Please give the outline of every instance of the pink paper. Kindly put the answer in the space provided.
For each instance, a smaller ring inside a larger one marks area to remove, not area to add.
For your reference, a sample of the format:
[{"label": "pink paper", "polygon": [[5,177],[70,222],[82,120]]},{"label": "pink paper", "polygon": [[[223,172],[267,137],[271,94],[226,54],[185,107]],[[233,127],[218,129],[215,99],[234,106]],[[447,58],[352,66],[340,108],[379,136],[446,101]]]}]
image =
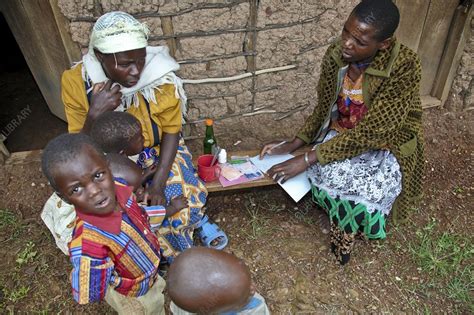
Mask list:
[{"label": "pink paper", "polygon": [[255,177],[250,179],[248,178],[244,175],[242,175],[242,176],[235,180],[231,181],[229,181],[222,176],[219,177],[219,180],[222,186],[225,187],[236,185],[247,182],[263,178],[265,176]]},{"label": "pink paper", "polygon": [[247,179],[243,174],[241,177],[232,181],[228,181],[225,177],[221,176],[220,175],[219,180],[222,186],[225,187],[236,185],[250,181],[251,180]]}]

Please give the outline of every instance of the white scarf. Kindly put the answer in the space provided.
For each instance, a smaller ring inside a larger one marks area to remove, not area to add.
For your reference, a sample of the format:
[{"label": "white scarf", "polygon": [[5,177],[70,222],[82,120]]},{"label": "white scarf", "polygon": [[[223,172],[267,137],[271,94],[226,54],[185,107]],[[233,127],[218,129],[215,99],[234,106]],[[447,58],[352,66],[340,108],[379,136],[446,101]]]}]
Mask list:
[{"label": "white scarf", "polygon": [[[155,95],[155,89],[159,89],[162,84],[174,84],[175,88],[175,97],[180,100],[183,118],[186,116],[186,106],[187,98],[183,86],[182,80],[173,72],[179,69],[179,65],[169,54],[168,46],[146,46],[146,56],[145,65],[137,84],[129,88],[121,86],[122,99],[122,103],[115,111],[123,111],[127,109],[132,105],[138,108],[139,104],[138,92],[150,103],[151,102],[158,104]],[[82,77],[84,81],[90,80],[94,84],[107,81],[108,79],[104,72],[100,63],[96,57],[94,51],[89,48],[89,52],[83,57]]]}]

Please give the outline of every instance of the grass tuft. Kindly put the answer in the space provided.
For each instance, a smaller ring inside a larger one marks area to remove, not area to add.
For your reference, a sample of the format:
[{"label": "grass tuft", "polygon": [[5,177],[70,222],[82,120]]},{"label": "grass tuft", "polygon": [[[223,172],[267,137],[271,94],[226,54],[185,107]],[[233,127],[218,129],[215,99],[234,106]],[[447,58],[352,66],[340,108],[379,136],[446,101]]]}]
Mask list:
[{"label": "grass tuft", "polygon": [[29,241],[26,245],[26,246],[18,255],[16,261],[18,265],[18,268],[20,268],[24,265],[33,262],[33,261],[37,254],[37,251],[34,250],[35,246],[34,242]]},{"label": "grass tuft", "polygon": [[417,241],[409,243],[409,248],[412,256],[421,270],[430,275],[431,280],[426,288],[430,287],[440,292],[445,296],[457,302],[465,304],[470,310],[474,312],[474,304],[472,291],[474,293],[474,270],[472,262],[474,258],[474,246],[472,241],[467,237],[446,231],[437,236],[436,232],[437,222],[433,220],[424,227],[416,231]]},{"label": "grass tuft", "polygon": [[15,303],[22,299],[26,297],[30,290],[30,287],[26,286],[21,286],[12,290],[8,290],[7,288],[3,288],[5,299],[13,303]]},{"label": "grass tuft", "polygon": [[21,221],[14,213],[9,210],[4,209],[0,209],[0,242],[6,242],[16,238],[22,231],[24,227],[21,223]]},{"label": "grass tuft", "polygon": [[250,239],[254,240],[264,235],[268,232],[268,227],[267,229],[266,223],[268,219],[262,215],[261,210],[259,205],[255,203],[253,197],[249,196],[248,200],[245,201],[245,208],[247,213],[249,217],[249,221],[248,225],[250,226],[250,231],[247,235]]}]

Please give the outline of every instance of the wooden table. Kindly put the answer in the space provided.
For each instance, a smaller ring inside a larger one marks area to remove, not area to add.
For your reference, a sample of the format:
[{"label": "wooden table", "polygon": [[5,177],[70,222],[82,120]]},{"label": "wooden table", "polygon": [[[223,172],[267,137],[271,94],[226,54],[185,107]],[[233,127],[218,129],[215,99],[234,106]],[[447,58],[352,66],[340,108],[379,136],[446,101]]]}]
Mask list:
[{"label": "wooden table", "polygon": [[[226,191],[242,189],[258,187],[274,185],[277,183],[275,181],[265,174],[263,178],[235,185],[224,187],[221,184],[218,179],[214,181],[205,183],[208,192]],[[259,154],[260,150],[248,150],[246,151],[241,151],[227,152],[228,161],[233,156],[247,156],[252,157]],[[304,152],[309,151],[310,147],[301,149],[293,153],[296,157],[296,155],[304,154]],[[198,155],[193,158],[193,163],[197,170],[197,161]]]}]

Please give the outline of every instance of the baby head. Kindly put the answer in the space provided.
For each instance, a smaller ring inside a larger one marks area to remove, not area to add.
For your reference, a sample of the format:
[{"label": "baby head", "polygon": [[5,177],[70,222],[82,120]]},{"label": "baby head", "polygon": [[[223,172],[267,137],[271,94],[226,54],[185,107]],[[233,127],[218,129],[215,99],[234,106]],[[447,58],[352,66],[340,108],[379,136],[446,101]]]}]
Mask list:
[{"label": "baby head", "polygon": [[177,306],[189,312],[211,314],[238,310],[244,307],[250,300],[255,292],[251,278],[250,271],[243,261],[232,254],[222,251],[204,247],[195,247],[186,250],[177,257],[171,265],[167,277],[167,282],[168,292],[171,299]]},{"label": "baby head", "polygon": [[92,126],[90,135],[106,153],[118,153],[130,156],[138,154],[143,150],[144,144],[144,139],[142,133],[142,128],[139,120],[129,113],[123,112],[107,112],[100,115],[94,122]]},{"label": "baby head", "polygon": [[106,156],[109,166],[114,178],[118,180],[123,179],[128,186],[132,187],[137,197],[137,199],[141,200],[144,194],[144,189],[143,184],[146,178],[144,176],[143,171],[140,167],[127,157],[121,154],[115,153],[108,153]]},{"label": "baby head", "polygon": [[45,148],[42,155],[42,170],[52,186],[61,198],[74,206],[81,211],[88,214],[103,215],[113,212],[116,208],[115,189],[114,181],[104,154],[100,147],[88,136],[82,133],[76,134],[64,134],[57,137],[50,141]]}]

